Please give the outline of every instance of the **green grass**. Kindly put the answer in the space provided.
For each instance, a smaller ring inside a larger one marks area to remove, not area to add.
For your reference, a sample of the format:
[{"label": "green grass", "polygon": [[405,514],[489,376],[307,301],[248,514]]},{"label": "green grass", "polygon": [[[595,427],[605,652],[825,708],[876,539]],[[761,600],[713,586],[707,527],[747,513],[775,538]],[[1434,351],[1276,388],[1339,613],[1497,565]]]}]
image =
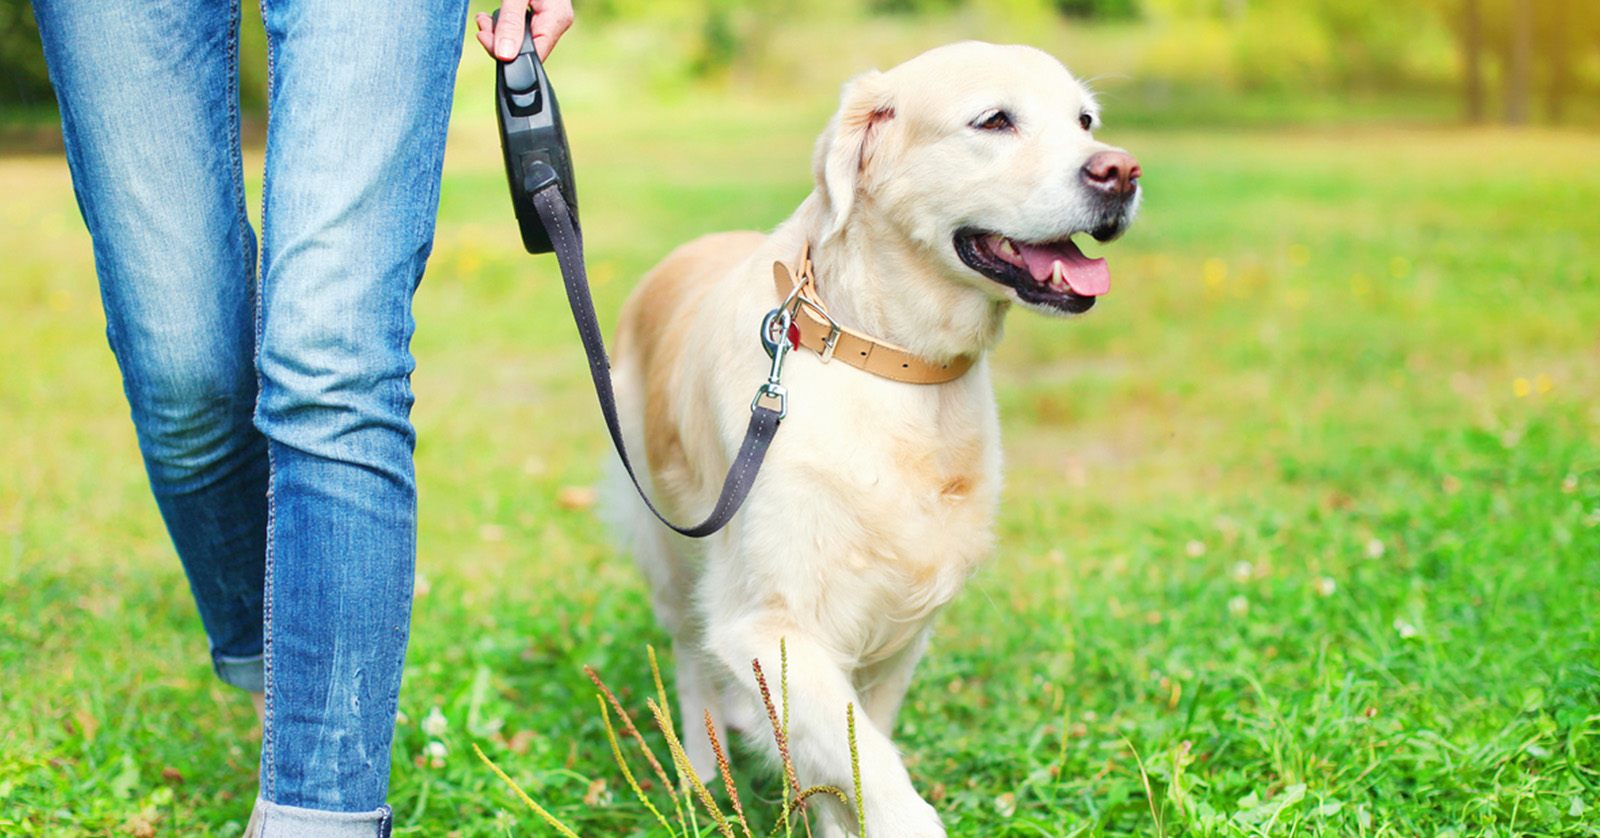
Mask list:
[{"label": "green grass", "polygon": [[[1600,444],[1600,139],[1577,133],[1458,131],[1336,126],[1288,130],[1104,132],[1140,156],[1148,197],[1140,224],[1112,247],[1113,295],[1071,324],[1016,313],[994,364],[1010,461],[996,555],[943,618],[897,731],[917,781],[957,836],[1159,835],[1574,836],[1600,833]],[[534,797],[584,835],[648,835],[655,819],[633,799],[614,764],[584,665],[596,667],[640,720],[651,684],[645,644],[666,648],[629,561],[614,553],[592,511],[561,502],[562,489],[594,483],[606,445],[553,262],[521,254],[510,219],[479,70],[468,67],[447,169],[436,252],[416,303],[421,579],[391,787],[399,835],[552,835],[471,753],[476,743]],[[189,594],[147,491],[98,308],[91,256],[60,159],[0,159],[0,797],[0,835],[235,835],[250,807],[258,733],[247,702],[212,679]],[[737,89],[671,94],[577,78],[562,89],[573,131],[596,296],[607,326],[635,278],[672,245],[706,230],[774,226],[807,191],[809,149],[851,64],[805,94],[774,103]],[[755,800],[779,797],[773,781],[740,771]],[[597,53],[573,40],[573,67],[600,66]],[[422,732],[434,708],[449,724],[439,737]]]}]

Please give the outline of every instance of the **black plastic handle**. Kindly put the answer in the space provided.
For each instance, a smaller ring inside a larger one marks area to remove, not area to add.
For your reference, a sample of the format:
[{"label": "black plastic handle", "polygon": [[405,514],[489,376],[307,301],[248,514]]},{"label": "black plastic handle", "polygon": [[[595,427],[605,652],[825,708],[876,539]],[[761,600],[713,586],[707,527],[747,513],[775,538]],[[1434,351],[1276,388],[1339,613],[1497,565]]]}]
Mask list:
[{"label": "black plastic handle", "polygon": [[555,94],[534,47],[530,10],[523,45],[518,55],[510,61],[500,61],[496,74],[496,107],[502,148],[513,205],[525,249],[533,254],[554,252],[554,247],[534,205],[533,195],[555,181],[577,227],[578,213],[576,189],[568,143]]}]

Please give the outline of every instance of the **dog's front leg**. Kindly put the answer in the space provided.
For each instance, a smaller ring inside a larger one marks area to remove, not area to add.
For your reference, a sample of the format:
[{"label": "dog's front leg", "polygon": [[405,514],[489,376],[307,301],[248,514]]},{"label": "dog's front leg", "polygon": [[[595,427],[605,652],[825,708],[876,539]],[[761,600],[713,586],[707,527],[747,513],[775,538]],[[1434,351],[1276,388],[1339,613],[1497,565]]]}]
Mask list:
[{"label": "dog's front leg", "polygon": [[[888,736],[868,716],[844,666],[817,643],[803,636],[760,633],[743,624],[712,637],[714,651],[733,672],[749,671],[750,660],[759,660],[776,704],[783,702],[778,683],[781,667],[780,638],[784,643],[788,662],[789,752],[802,785],[822,784],[837,787],[852,797],[854,784],[846,716],[848,706],[855,706],[857,748],[868,834],[874,838],[943,838],[945,831],[934,809],[918,796],[898,752]],[[756,681],[748,674],[737,681],[753,701],[761,701]],[[853,826],[854,817],[831,806],[830,815]]]},{"label": "dog's front leg", "polygon": [[702,782],[709,783],[718,776],[719,768],[706,726],[708,714],[718,742],[726,743],[728,739],[724,722],[721,694],[710,677],[708,662],[703,659],[698,649],[675,643],[677,662],[676,672],[677,688],[682,727],[680,734],[690,766]]},{"label": "dog's front leg", "polygon": [[875,725],[887,735],[892,735],[896,719],[902,702],[908,689],[915,669],[926,649],[931,628],[924,628],[911,643],[887,660],[869,670],[870,679],[862,684],[862,689],[866,713]]}]

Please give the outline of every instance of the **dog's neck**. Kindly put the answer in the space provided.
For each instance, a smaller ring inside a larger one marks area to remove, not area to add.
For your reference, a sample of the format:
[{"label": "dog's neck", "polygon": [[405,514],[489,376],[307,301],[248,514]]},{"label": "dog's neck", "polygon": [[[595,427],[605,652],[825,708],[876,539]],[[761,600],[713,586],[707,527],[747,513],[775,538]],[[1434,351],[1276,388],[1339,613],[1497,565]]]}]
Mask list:
[{"label": "dog's neck", "polygon": [[942,363],[961,356],[977,356],[993,348],[1002,337],[1004,318],[1011,305],[944,273],[946,269],[928,255],[926,246],[913,241],[869,211],[860,213],[844,230],[823,240],[822,235],[824,209],[818,195],[812,194],[791,221],[776,232],[777,239],[794,239],[794,254],[785,257],[789,262],[798,256],[801,244],[810,243],[818,291],[833,317],[847,327],[899,345],[929,361]]}]

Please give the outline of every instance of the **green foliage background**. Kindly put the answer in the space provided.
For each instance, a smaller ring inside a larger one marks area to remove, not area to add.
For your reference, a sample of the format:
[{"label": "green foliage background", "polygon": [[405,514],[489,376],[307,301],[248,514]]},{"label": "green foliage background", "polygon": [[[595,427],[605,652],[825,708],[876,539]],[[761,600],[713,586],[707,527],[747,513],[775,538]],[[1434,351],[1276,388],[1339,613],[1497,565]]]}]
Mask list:
[{"label": "green foliage background", "polygon": [[[1260,91],[1316,95],[1327,99],[1374,91],[1449,98],[1462,81],[1463,10],[1470,1],[1481,7],[1486,52],[1485,67],[1491,92],[1503,88],[1513,49],[1509,34],[1518,13],[1530,15],[1535,53],[1532,84],[1541,91],[1561,90],[1580,103],[1576,118],[1592,122],[1600,111],[1600,3],[1581,0],[1449,0],[871,0],[592,0],[577,5],[580,28],[617,28],[640,32],[639,41],[651,47],[629,58],[655,65],[656,75],[681,84],[783,76],[794,70],[796,36],[872,26],[883,19],[939,24],[992,33],[997,27],[1021,34],[1062,26],[1094,26],[1122,44],[1126,59],[1106,87],[1153,107],[1198,94],[1203,101]],[[28,0],[0,0],[0,120],[48,124],[51,98]],[[260,30],[258,6],[243,2],[242,99],[259,116],[265,109],[265,40]],[[1558,105],[1546,105],[1543,118],[1574,118]]]},{"label": "green foliage background", "polygon": [[25,0],[0,0],[0,107],[42,103],[51,96],[49,83],[31,4]]}]

